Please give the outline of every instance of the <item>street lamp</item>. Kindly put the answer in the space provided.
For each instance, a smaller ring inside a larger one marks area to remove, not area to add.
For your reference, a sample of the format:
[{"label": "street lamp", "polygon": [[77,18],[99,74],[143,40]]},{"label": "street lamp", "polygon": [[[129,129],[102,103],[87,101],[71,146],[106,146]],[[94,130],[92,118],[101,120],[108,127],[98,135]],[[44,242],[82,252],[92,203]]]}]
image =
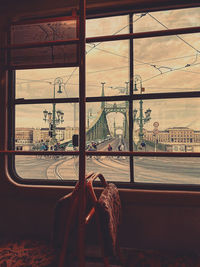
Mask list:
[{"label": "street lamp", "polygon": [[[52,139],[52,143],[55,144],[57,140],[56,139],[56,125],[57,125],[64,122],[63,116],[64,118],[64,113],[60,110],[56,110],[56,103],[52,103],[52,112],[50,111],[44,110],[43,113],[44,117],[43,119],[44,121],[49,123],[49,135]],[[56,93],[56,85],[58,85],[58,89],[57,93],[62,93],[62,87],[64,86],[63,79],[59,77],[58,77],[54,80],[53,87],[53,99],[55,99]]]},{"label": "street lamp", "polygon": [[88,109],[87,118],[87,126],[89,130],[90,120],[92,117],[93,119],[92,113],[92,109]]},{"label": "street lamp", "polygon": [[[142,144],[143,142],[143,138],[144,134],[143,130],[144,128],[144,124],[151,120],[150,119],[152,118],[150,117],[151,113],[151,109],[149,108],[143,113],[143,103],[142,98],[139,102],[140,107],[139,108],[139,114],[137,118],[137,111],[135,108],[133,111],[133,121],[137,122],[139,126],[139,139],[138,144]],[[138,83],[139,83],[140,89],[140,93],[141,95],[143,91],[144,93],[144,88],[142,86],[142,80],[140,75],[135,75],[134,78],[134,91],[138,91],[137,84]]]}]

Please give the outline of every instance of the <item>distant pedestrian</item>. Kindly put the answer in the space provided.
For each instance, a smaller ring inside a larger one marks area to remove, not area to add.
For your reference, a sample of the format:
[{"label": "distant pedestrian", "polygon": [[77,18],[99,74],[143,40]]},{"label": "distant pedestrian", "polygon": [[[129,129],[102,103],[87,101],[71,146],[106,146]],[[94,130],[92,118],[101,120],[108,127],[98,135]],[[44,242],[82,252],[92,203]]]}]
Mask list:
[{"label": "distant pedestrian", "polygon": [[125,147],[123,142],[121,145],[121,151],[123,151]]},{"label": "distant pedestrian", "polygon": [[[118,150],[120,153],[121,149],[121,144],[119,144],[118,146]],[[119,158],[119,155],[116,157]]]},{"label": "distant pedestrian", "polygon": [[42,143],[41,147],[40,148],[41,151],[45,151],[46,148],[45,143]]},{"label": "distant pedestrian", "polygon": [[121,144],[119,144],[118,147],[118,151],[121,151]]},{"label": "distant pedestrian", "polygon": [[109,143],[108,147],[108,151],[112,151],[112,147]]},{"label": "distant pedestrian", "polygon": [[94,142],[92,142],[92,147],[95,149],[93,150],[97,150],[97,144]]},{"label": "distant pedestrian", "polygon": [[[88,151],[95,151],[95,150],[92,145],[89,145]],[[92,157],[90,154],[89,158],[93,158]]]}]

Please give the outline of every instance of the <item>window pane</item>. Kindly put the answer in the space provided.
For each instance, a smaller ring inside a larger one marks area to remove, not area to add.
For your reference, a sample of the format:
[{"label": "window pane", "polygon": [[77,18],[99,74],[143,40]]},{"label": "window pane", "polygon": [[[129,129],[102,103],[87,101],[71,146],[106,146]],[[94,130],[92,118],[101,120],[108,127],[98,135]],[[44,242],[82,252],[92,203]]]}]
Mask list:
[{"label": "window pane", "polygon": [[[124,94],[126,93],[125,86],[126,88],[126,83],[129,79],[129,60],[128,56],[129,46],[129,41],[116,41],[114,42],[110,42],[91,44],[87,44],[87,76],[86,92],[87,96],[100,96],[103,94],[107,96],[110,95],[117,95],[120,91]],[[102,92],[103,88],[102,83],[106,83],[104,84],[104,92]]]},{"label": "window pane", "polygon": [[91,151],[95,150],[108,151],[126,151],[129,149],[128,140],[129,133],[128,124],[128,111],[129,107],[127,102],[120,101],[122,102],[111,102],[91,103],[87,104],[87,122],[86,120],[87,125],[86,140],[87,150]]},{"label": "window pane", "polygon": [[53,21],[53,19],[49,19],[48,22],[46,19],[42,19],[39,21],[33,21],[35,20],[25,22],[25,20],[23,24],[15,24],[11,25],[11,44],[26,44],[39,43],[51,41],[57,41],[76,38],[77,36],[77,21],[74,19],[70,19],[66,17],[65,17],[57,19],[56,17]]},{"label": "window pane", "polygon": [[78,87],[79,89],[79,75],[78,68],[57,68],[55,69],[42,69],[20,70],[16,71],[16,99],[20,98],[29,99],[52,98],[54,98],[54,90],[55,92],[55,98],[59,98],[78,97],[79,92]]},{"label": "window pane", "polygon": [[[158,37],[134,40],[134,52],[135,56],[134,61],[134,72],[136,77],[134,77],[134,86],[140,89],[142,84],[145,89],[145,93],[159,93],[172,92],[195,91],[200,90],[199,82],[200,66],[200,57],[198,51],[200,47],[199,44],[200,33],[196,34],[189,34],[174,36]],[[141,92],[141,90],[138,90],[133,93]],[[138,80],[138,75],[140,76],[140,80]]]},{"label": "window pane", "polygon": [[134,182],[151,183],[156,183],[179,184],[200,184],[200,175],[199,177],[200,169],[200,162],[199,158],[172,158],[166,157],[162,158],[156,157],[136,157],[134,160]]},{"label": "window pane", "polygon": [[200,26],[200,8],[187,8],[189,9],[171,10],[162,11],[154,12],[146,12],[138,14],[134,14],[133,18],[134,32],[141,32],[152,31],[169,29],[178,28],[191,27]]},{"label": "window pane", "polygon": [[142,151],[153,151],[157,152],[161,151],[176,152],[200,152],[200,127],[199,129],[200,121],[200,99],[194,98],[196,99],[181,99],[143,100],[133,101],[134,135],[133,137],[135,150]]},{"label": "window pane", "polygon": [[[50,20],[30,21],[24,22],[24,24],[17,24],[11,25],[10,37],[10,41],[12,45],[21,44],[38,44],[50,41],[57,41],[64,40],[73,39],[77,37],[77,22],[74,18],[70,20],[65,17],[53,20],[49,19]],[[9,62],[11,66],[25,66],[29,68],[33,66],[44,65],[48,64],[51,68],[53,64],[61,64],[67,66],[67,64],[74,64],[78,65],[78,48],[76,44],[68,45],[50,46],[33,48],[11,49],[10,58],[10,62]]]},{"label": "window pane", "polygon": [[123,157],[111,156],[113,157],[107,156],[93,156],[89,157],[88,155],[86,162],[86,171],[87,173],[91,171],[93,171],[102,173],[107,181],[129,182],[130,182],[130,175],[129,158],[127,157]]},{"label": "window pane", "polygon": [[128,33],[129,29],[129,27],[128,16],[115,16],[117,17],[112,17],[93,19],[88,19],[86,22],[86,36],[89,37],[103,36],[108,35],[112,35],[123,34]]},{"label": "window pane", "polygon": [[15,157],[15,166],[17,175],[25,179],[32,179],[55,180],[77,180],[78,178],[78,174],[79,164],[78,157],[72,156],[38,156],[40,155],[34,156],[30,156],[18,155],[16,156]]},{"label": "window pane", "polygon": [[44,104],[36,105],[24,105],[16,106],[16,117],[15,140],[15,148],[22,150],[45,150],[41,148],[44,144],[48,146],[48,150],[55,150],[54,146],[56,145],[64,147],[72,140],[72,134],[78,134],[78,104],[57,104],[53,105],[49,104],[48,105]]}]

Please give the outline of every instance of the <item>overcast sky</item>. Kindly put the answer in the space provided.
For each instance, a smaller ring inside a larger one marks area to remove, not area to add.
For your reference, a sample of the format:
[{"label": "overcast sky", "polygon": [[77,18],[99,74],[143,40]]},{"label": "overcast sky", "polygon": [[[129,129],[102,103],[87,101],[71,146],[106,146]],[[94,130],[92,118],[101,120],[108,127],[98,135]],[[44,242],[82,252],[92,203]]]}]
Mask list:
[{"label": "overcast sky", "polygon": [[[196,34],[188,34],[176,36],[158,37],[142,39],[136,39],[134,42],[134,72],[136,76],[141,77],[142,85],[145,89],[145,93],[165,92],[200,91],[200,33]],[[126,86],[125,82],[129,81],[129,41],[115,41],[109,42],[86,45],[87,53],[86,61],[87,65],[86,88],[86,92],[87,96],[101,96],[102,82],[105,82],[105,95],[116,95],[120,94],[120,90]],[[54,80],[58,77],[62,77],[64,85],[62,94],[55,97],[78,97],[78,68],[59,68],[57,69],[49,69],[17,71],[16,88],[16,98],[44,98],[53,97]],[[152,110],[151,115],[151,119],[145,126],[146,129],[153,130],[153,124],[155,121],[159,122],[159,129],[163,130],[170,127],[189,127],[200,131],[200,99],[168,99],[163,100],[149,100],[143,101],[144,112],[148,107]],[[153,12],[134,15],[133,20],[133,27],[135,32],[170,29],[176,28],[200,26],[200,8],[194,8],[192,9],[176,10],[161,12]],[[128,33],[128,16],[91,20],[87,22],[87,36],[110,35]],[[17,106],[16,115],[16,127],[43,127],[47,126],[43,120],[43,110],[52,111],[52,105],[27,105],[23,106]],[[65,113],[63,126],[74,126],[74,104],[57,104],[57,110],[61,110]],[[109,115],[110,128],[113,124],[114,118],[117,125],[121,127],[123,120],[121,114]],[[92,111],[90,122],[95,118],[95,114],[99,111],[100,104],[94,103],[86,106]],[[137,100],[133,107],[138,109],[139,105]],[[137,83],[138,90],[141,86]]]}]

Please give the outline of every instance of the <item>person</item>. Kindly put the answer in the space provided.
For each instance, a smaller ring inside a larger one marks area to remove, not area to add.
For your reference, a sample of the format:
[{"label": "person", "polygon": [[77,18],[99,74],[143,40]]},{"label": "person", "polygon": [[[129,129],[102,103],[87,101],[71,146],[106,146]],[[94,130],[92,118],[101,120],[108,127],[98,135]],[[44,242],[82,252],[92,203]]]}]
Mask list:
[{"label": "person", "polygon": [[121,147],[121,151],[123,151],[125,146],[124,147],[124,143],[122,143]]},{"label": "person", "polygon": [[[118,151],[121,151],[121,144],[119,144],[118,147]],[[119,155],[116,157],[119,158]]]},{"label": "person", "polygon": [[108,147],[108,151],[112,151],[112,147],[109,143]]},{"label": "person", "polygon": [[[42,143],[41,147],[40,145],[40,151],[45,151],[46,148],[45,143]],[[42,160],[43,156],[45,159],[45,155],[41,155],[40,157]]]},{"label": "person", "polygon": [[[95,150],[92,145],[89,145],[88,150],[89,151],[94,151]],[[93,158],[92,157],[90,154],[89,158]]]},{"label": "person", "polygon": [[40,148],[41,151],[45,151],[46,147],[45,148],[45,143],[42,143],[41,147]]},{"label": "person", "polygon": [[93,150],[97,150],[97,144],[94,142],[92,142],[92,147],[95,149]]}]

